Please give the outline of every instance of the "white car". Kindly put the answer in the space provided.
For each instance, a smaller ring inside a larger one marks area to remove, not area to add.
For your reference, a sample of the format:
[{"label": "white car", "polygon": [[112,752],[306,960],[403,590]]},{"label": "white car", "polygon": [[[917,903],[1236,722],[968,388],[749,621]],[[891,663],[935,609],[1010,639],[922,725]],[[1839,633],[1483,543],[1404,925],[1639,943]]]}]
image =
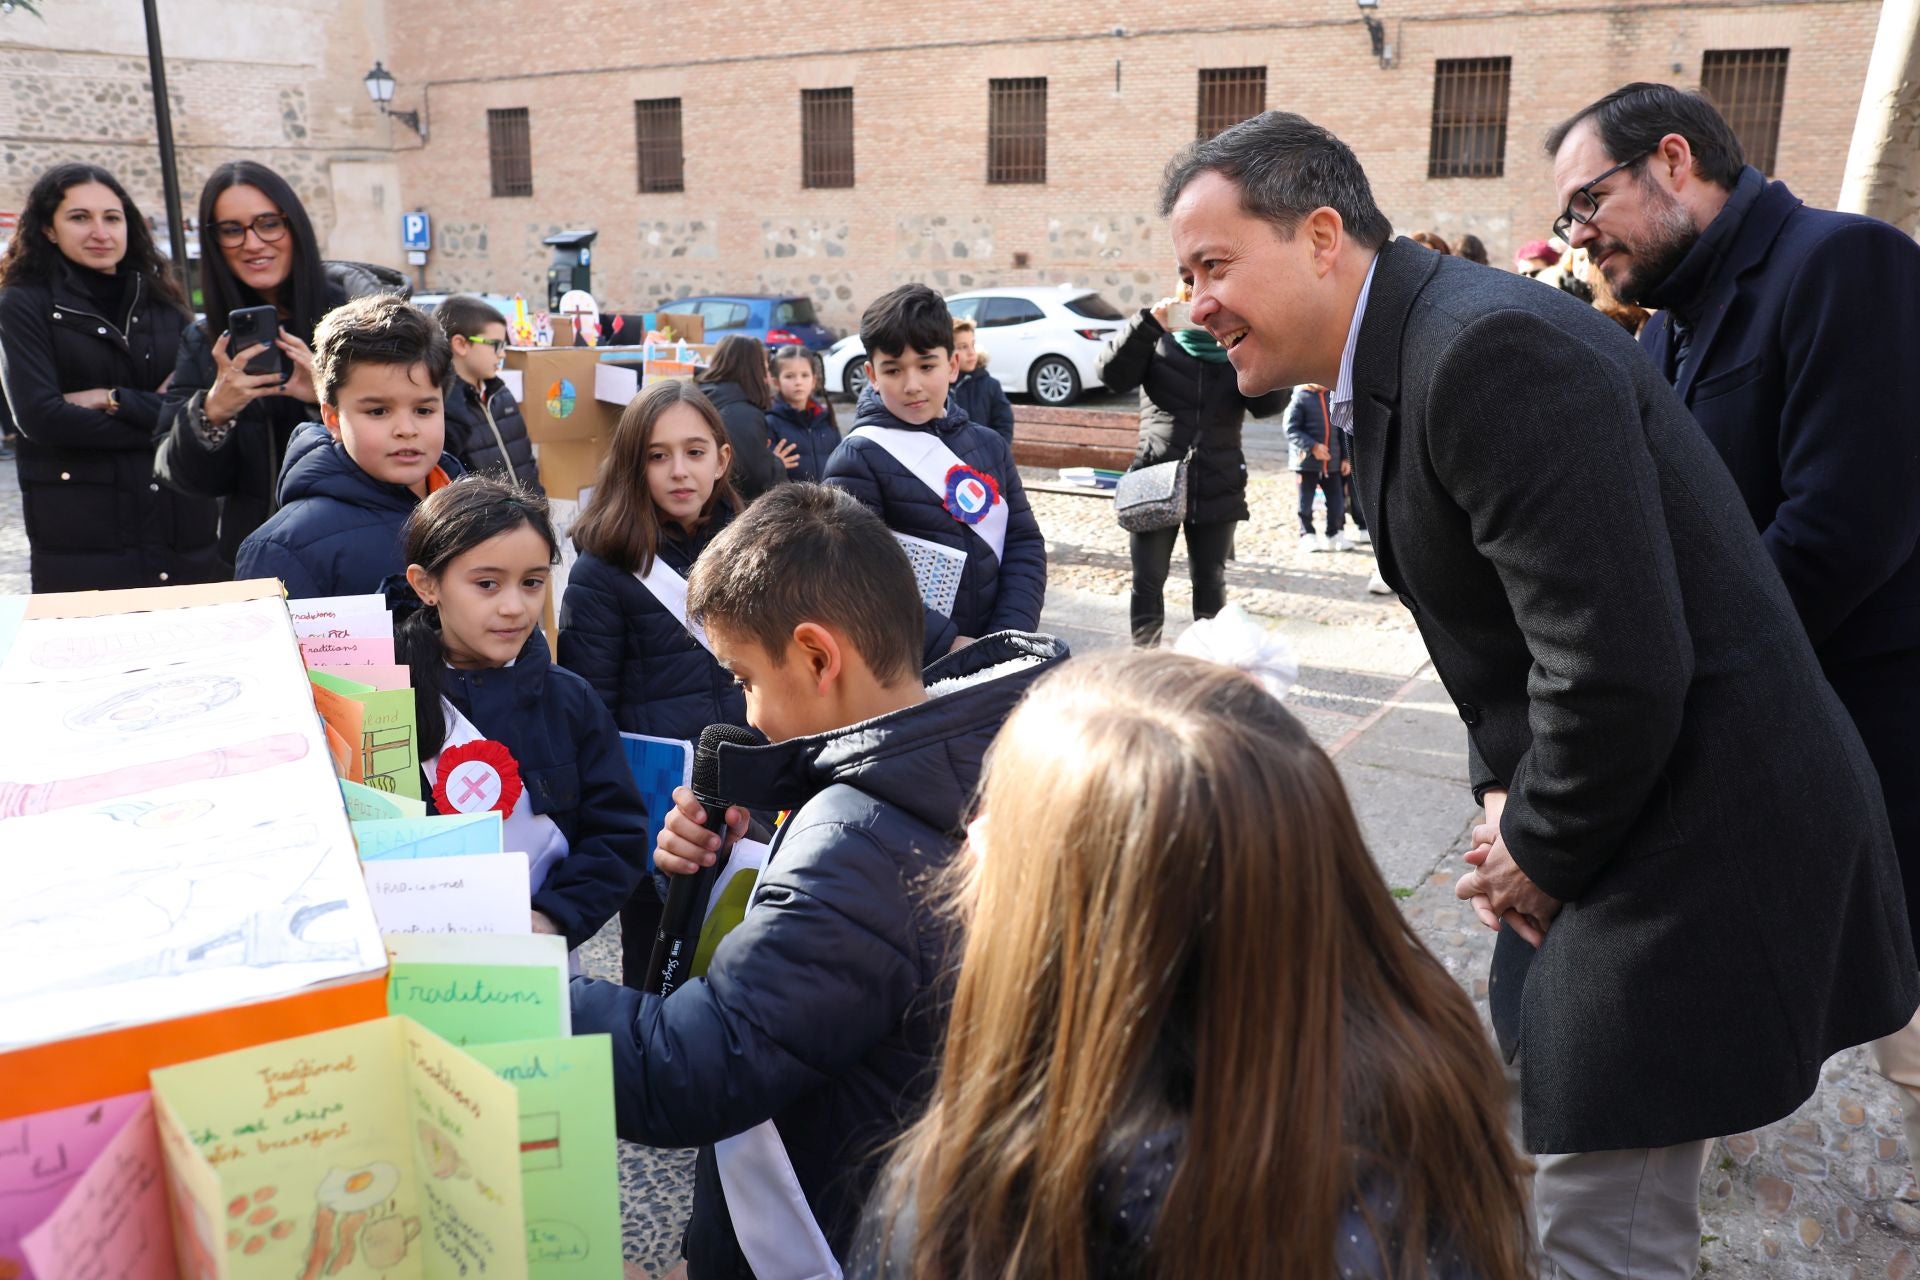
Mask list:
[{"label": "white car", "polygon": [[[1102,347],[1125,324],[1126,316],[1094,290],[1068,285],[1053,287],[1012,287],[966,291],[946,299],[953,318],[974,320],[978,348],[990,354],[990,370],[1008,392],[1029,394],[1037,403],[1053,407],[1071,404],[1086,388],[1101,386],[1096,364]],[[857,332],[836,343],[823,355],[827,388],[857,398],[866,387],[864,347]]]}]

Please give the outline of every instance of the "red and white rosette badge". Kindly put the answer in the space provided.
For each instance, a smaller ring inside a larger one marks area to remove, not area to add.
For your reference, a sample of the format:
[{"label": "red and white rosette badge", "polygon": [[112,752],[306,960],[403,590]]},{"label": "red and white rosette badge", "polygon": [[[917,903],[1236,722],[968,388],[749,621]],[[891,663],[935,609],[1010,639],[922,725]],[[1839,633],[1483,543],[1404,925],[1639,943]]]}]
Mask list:
[{"label": "red and white rosette badge", "polygon": [[444,748],[439,756],[433,794],[437,810],[444,814],[458,813],[469,814],[497,811],[505,817],[511,815],[523,792],[523,784],[517,763],[507,748],[498,741],[481,738]]}]

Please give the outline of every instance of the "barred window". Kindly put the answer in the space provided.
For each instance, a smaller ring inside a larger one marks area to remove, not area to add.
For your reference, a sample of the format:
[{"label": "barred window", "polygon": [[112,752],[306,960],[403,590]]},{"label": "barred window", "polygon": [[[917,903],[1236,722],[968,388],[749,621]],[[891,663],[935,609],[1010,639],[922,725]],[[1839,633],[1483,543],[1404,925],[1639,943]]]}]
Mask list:
[{"label": "barred window", "polygon": [[802,186],[806,188],[849,188],[855,186],[855,164],[853,119],[854,101],[852,87],[802,90]]},{"label": "barred window", "polygon": [[1047,177],[1047,78],[990,79],[987,182],[994,184],[1046,183]]},{"label": "barred window", "polygon": [[682,121],[682,99],[676,98],[635,100],[635,111],[638,188],[639,193],[684,192],[684,163]]},{"label": "barred window", "polygon": [[496,197],[524,197],[533,195],[530,149],[529,112],[528,108],[488,109],[487,114],[492,195]]},{"label": "barred window", "polygon": [[1469,177],[1501,177],[1504,173],[1504,153],[1507,136],[1511,57],[1437,60],[1430,137],[1428,178]]},{"label": "barred window", "polygon": [[1705,51],[1702,60],[1701,91],[1717,106],[1742,145],[1746,161],[1770,176],[1775,168],[1789,53],[1788,48]]},{"label": "barred window", "polygon": [[1266,111],[1267,67],[1252,67],[1204,69],[1198,70],[1197,138],[1207,139],[1232,126]]}]

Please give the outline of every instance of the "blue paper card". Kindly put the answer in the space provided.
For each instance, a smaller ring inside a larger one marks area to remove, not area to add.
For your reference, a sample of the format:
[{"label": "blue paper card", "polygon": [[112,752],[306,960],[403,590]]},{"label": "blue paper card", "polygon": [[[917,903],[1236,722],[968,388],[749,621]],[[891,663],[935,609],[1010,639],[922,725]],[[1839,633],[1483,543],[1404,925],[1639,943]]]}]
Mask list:
[{"label": "blue paper card", "polygon": [[690,786],[693,749],[689,741],[622,733],[621,738],[629,765],[646,805],[648,820],[647,848],[650,860],[665,819],[673,804],[672,793],[676,787]]},{"label": "blue paper card", "polygon": [[362,861],[389,861],[503,852],[503,828],[500,813],[493,811],[471,814],[433,815],[417,818],[353,821],[352,826]]}]

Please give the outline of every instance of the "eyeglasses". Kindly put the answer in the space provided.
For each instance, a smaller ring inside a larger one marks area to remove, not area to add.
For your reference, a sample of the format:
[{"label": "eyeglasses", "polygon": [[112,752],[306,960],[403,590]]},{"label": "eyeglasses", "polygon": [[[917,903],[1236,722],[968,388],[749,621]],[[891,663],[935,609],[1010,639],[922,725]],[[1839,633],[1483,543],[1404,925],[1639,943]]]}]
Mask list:
[{"label": "eyeglasses", "polygon": [[243,244],[249,231],[264,243],[278,242],[286,237],[289,223],[283,214],[260,214],[247,224],[229,221],[213,224],[218,243],[224,247],[237,247]]},{"label": "eyeglasses", "polygon": [[1553,224],[1553,234],[1564,241],[1568,239],[1572,226],[1576,223],[1583,225],[1590,223],[1599,211],[1599,201],[1590,190],[1615,175],[1640,163],[1656,152],[1652,150],[1626,161],[1619,163],[1576,189],[1562,213]]}]

